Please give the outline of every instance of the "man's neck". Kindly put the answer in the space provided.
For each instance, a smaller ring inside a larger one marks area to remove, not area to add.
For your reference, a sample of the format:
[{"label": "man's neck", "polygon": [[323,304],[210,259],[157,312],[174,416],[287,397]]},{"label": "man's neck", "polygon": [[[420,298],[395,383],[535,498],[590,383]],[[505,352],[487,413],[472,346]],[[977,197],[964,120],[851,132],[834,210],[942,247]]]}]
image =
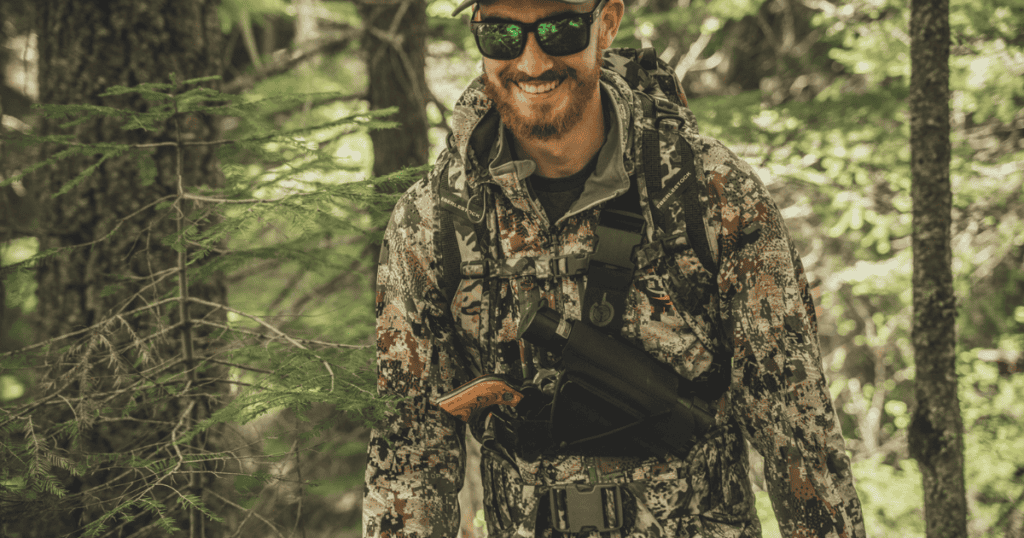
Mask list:
[{"label": "man's neck", "polygon": [[599,89],[584,111],[581,121],[571,130],[560,137],[542,141],[531,139],[521,140],[513,139],[518,156],[529,158],[536,163],[535,174],[543,177],[554,178],[566,177],[582,170],[602,147],[605,139],[605,118]]}]

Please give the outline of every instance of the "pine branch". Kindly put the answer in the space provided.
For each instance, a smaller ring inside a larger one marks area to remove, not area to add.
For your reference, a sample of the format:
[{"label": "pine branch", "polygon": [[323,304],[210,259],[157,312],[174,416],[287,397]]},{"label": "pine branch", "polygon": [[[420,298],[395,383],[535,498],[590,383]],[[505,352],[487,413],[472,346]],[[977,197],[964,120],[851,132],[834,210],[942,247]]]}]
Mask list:
[{"label": "pine branch", "polygon": [[[20,348],[16,350],[0,353],[0,358],[8,357],[45,347],[52,345],[62,340],[82,335],[91,332],[109,322],[109,318],[88,327],[45,340],[45,341]],[[177,302],[179,298],[173,297],[160,300],[152,304],[134,309],[120,314],[122,316],[128,316],[140,313],[168,303]]]},{"label": "pine branch", "polygon": [[[176,195],[168,195],[157,199],[145,205],[139,209],[124,217],[118,220],[109,232],[107,232],[104,236],[91,241],[57,249],[52,249],[35,255],[21,262],[0,267],[0,278],[4,278],[13,271],[27,269],[42,260],[56,255],[65,252],[94,245],[109,239],[123,224],[139,214],[166,201],[173,199]],[[0,358],[6,354],[0,353]]]},{"label": "pine branch", "polygon": [[[372,347],[371,344],[362,345],[350,344],[343,344],[310,339],[294,338],[294,341],[309,345],[319,345],[327,348],[348,349],[366,349]],[[227,326],[219,323],[209,321],[197,320],[196,323],[218,328],[228,331],[244,334],[265,340],[273,341],[278,339],[265,334]],[[244,314],[238,314],[243,315],[248,316]],[[234,312],[233,310],[228,310]]]},{"label": "pine branch", "polygon": [[253,509],[246,509],[241,506],[222,496],[214,490],[210,490],[211,494],[217,497],[227,504],[248,513],[245,519],[239,527],[237,531],[232,536],[238,536],[243,530],[245,521],[247,521],[250,516],[254,516],[258,519],[266,524],[280,538],[285,538],[283,536],[275,524],[269,521]]},{"label": "pine branch", "polygon": [[[271,330],[273,332],[290,343],[295,347],[309,352],[309,349],[291,337],[282,332],[272,325],[264,321],[260,318],[231,308],[226,306],[206,301],[201,299],[193,298],[192,301],[212,307],[217,308],[221,308],[234,313],[248,318]],[[313,355],[319,359],[329,374],[331,379],[331,385],[330,392],[333,392],[335,387],[335,374],[329,363],[321,358],[320,356],[314,353]],[[368,392],[360,387],[349,384],[354,388],[363,392]]]}]

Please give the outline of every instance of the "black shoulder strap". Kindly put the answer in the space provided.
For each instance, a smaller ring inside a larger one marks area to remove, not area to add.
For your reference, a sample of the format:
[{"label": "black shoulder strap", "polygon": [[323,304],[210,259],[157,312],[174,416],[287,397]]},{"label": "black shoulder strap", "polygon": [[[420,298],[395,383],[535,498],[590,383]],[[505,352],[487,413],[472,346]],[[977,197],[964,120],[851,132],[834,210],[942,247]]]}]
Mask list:
[{"label": "black shoulder strap", "polygon": [[692,150],[687,142],[681,141],[680,145],[687,149],[689,154],[683,156],[684,161],[690,169],[690,176],[685,180],[686,184],[681,188],[684,208],[684,217],[686,224],[686,231],[689,242],[701,263],[710,274],[717,277],[717,264],[714,258],[708,242],[704,218],[704,210],[698,190],[700,185],[694,171]]},{"label": "black shoulder strap", "polygon": [[[704,217],[705,212],[700,191],[702,184],[698,178],[693,150],[689,143],[681,136],[676,137],[676,147],[682,162],[682,185],[677,188],[673,185],[664,185],[660,168],[660,134],[657,128],[660,120],[669,119],[681,122],[685,121],[682,117],[669,114],[661,114],[654,97],[638,92],[642,105],[645,117],[652,120],[653,129],[646,128],[642,134],[642,169],[652,216],[657,225],[662,227],[662,232],[672,233],[660,209],[670,196],[682,202],[687,240],[700,262],[713,278],[717,278],[718,268],[709,244]],[[714,329],[721,345],[714,353],[714,359],[710,369],[694,380],[683,380],[680,389],[700,397],[709,402],[715,401],[727,391],[731,383],[733,358],[729,346],[724,345],[725,337],[720,320],[715,320]]]},{"label": "black shoulder strap", "polygon": [[677,190],[672,188],[669,193],[664,193],[663,179],[660,169],[660,136],[657,127],[660,119],[671,119],[677,121],[684,121],[680,116],[659,116],[654,98],[639,91],[636,95],[640,98],[645,117],[652,119],[655,129],[644,129],[641,142],[642,160],[642,170],[653,217],[656,223],[662,226],[662,231],[671,232],[664,229],[666,223],[659,208],[665,196],[680,196],[683,203],[687,239],[701,263],[711,275],[717,275],[717,264],[708,243],[704,218],[704,212],[699,191],[700,185],[697,175],[693,151],[689,143],[681,137],[677,138],[676,145],[682,160],[684,184]]}]

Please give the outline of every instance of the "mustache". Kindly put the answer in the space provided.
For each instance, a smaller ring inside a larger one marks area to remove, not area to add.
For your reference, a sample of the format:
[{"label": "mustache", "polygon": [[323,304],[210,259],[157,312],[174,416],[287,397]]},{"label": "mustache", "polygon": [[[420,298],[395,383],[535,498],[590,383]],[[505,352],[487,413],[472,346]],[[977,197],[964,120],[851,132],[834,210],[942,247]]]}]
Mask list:
[{"label": "mustache", "polygon": [[556,82],[564,79],[575,78],[576,74],[575,70],[571,68],[565,67],[561,69],[554,69],[547,71],[536,77],[530,77],[524,76],[520,73],[512,73],[510,68],[498,73],[500,79],[507,85],[514,83],[525,83],[542,84],[550,82]]}]

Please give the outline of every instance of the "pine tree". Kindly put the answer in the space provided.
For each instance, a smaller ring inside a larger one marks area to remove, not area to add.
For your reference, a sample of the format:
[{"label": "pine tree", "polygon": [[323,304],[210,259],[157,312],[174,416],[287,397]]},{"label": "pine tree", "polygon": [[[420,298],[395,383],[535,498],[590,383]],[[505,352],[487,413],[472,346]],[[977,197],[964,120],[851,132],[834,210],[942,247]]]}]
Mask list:
[{"label": "pine tree", "polygon": [[[78,454],[129,454],[140,459],[153,457],[151,446],[173,442],[189,424],[210,414],[217,388],[206,383],[210,398],[178,399],[170,389],[157,397],[164,403],[114,421],[98,417],[106,406],[129,409],[140,402],[127,391],[119,391],[119,376],[131,371],[180,375],[184,383],[203,384],[195,363],[195,340],[187,308],[165,301],[176,287],[210,301],[223,301],[225,289],[216,277],[189,286],[185,272],[176,270],[187,252],[161,239],[173,236],[185,219],[161,218],[170,210],[151,203],[196,185],[217,185],[220,179],[211,147],[195,147],[183,157],[170,142],[174,138],[198,141],[215,139],[217,130],[209,117],[195,115],[127,131],[109,117],[87,117],[72,127],[77,144],[99,144],[96,150],[57,161],[39,171],[41,220],[40,249],[59,252],[37,265],[39,317],[43,336],[51,338],[91,328],[87,339],[73,345],[52,362],[48,382],[68,404],[41,409],[29,435],[43,440],[34,427],[62,423],[69,432],[67,438],[55,438],[52,447],[58,467]],[[143,112],[152,104],[133,94],[98,96],[111,85],[159,81],[175,71],[194,77],[219,74],[218,55],[220,36],[215,3],[210,1],[150,2],[41,2],[37,7],[40,36],[40,100],[53,104],[85,103]],[[14,528],[26,535],[58,535],[72,531],[85,522],[96,522],[126,494],[137,506],[161,502],[158,489],[129,492],[119,483],[115,466],[87,474],[69,464],[70,476],[60,481],[68,502],[44,517],[34,510]],[[171,525],[188,529],[202,523],[193,509],[176,515],[153,509],[148,517],[125,523],[123,531]],[[204,484],[198,475],[169,480],[185,495],[199,495]],[[44,123],[44,134],[64,134],[63,118],[55,117]],[[96,392],[110,395],[101,408],[88,397]],[[103,145],[127,142],[141,147],[133,151]],[[135,347],[139,352],[133,363],[123,351]],[[201,440],[192,447],[181,447],[186,453],[203,448]],[[57,485],[47,486],[48,493],[57,493]],[[178,203],[173,211],[189,210]]]},{"label": "pine tree", "polygon": [[[339,142],[356,131],[398,126],[378,120],[395,109],[337,117],[322,111],[343,97],[337,94],[285,95],[254,101],[217,91],[218,76],[184,79],[178,72],[208,74],[219,31],[212,5],[199,1],[124,3],[104,12],[106,4],[53,2],[40,6],[41,25],[53,39],[42,45],[45,129],[21,141],[45,148],[45,159],[0,182],[0,188],[18,180],[38,185],[45,194],[38,255],[0,270],[0,280],[33,271],[37,276],[44,341],[1,357],[7,363],[27,364],[41,377],[24,405],[0,407],[0,532],[25,536],[201,536],[265,525],[280,533],[276,523],[242,505],[274,482],[297,483],[300,502],[293,518],[296,529],[301,521],[301,498],[308,476],[272,474],[282,457],[295,459],[344,413],[370,421],[380,419],[389,403],[376,398],[372,350],[366,343],[342,343],[346,336],[321,341],[283,329],[258,315],[233,308],[226,303],[221,274],[283,261],[297,264],[299,274],[330,275],[351,266],[352,256],[331,237],[365,237],[368,230],[380,227],[395,197],[375,194],[405,183],[423,170],[405,170],[391,178],[357,181],[350,176],[359,168],[335,158]],[[314,425],[287,453],[264,455],[259,440],[233,439],[221,424],[243,424],[283,407],[301,416],[318,403],[335,407],[335,418]],[[285,126],[273,121],[276,111],[300,103],[310,112]],[[220,139],[218,125],[231,116],[234,138]],[[58,45],[79,55],[58,54]]]}]

